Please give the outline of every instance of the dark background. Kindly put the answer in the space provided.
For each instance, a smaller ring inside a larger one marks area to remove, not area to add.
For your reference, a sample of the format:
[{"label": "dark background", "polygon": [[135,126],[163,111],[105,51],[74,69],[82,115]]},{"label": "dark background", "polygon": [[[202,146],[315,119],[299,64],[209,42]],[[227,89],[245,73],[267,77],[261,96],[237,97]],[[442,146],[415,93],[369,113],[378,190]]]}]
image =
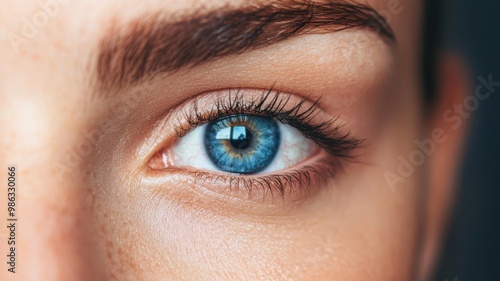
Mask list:
[{"label": "dark background", "polygon": [[[445,241],[443,256],[433,281],[455,280],[462,281],[500,281],[500,139],[500,88],[488,99],[481,102],[478,110],[473,113],[471,130],[467,142],[466,155],[462,166],[456,198],[455,209]],[[500,0],[446,0],[444,8],[444,48],[458,52],[465,58],[470,68],[472,87],[476,88],[478,75],[485,77],[492,73],[494,81],[500,81]]]}]

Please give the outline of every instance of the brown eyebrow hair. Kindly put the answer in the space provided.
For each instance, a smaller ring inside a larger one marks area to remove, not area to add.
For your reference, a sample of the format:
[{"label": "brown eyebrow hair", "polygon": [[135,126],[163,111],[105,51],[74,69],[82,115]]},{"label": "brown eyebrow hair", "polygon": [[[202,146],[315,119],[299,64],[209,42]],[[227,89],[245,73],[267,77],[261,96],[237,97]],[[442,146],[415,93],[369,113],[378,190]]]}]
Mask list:
[{"label": "brown eyebrow hair", "polygon": [[314,1],[306,0],[279,0],[260,5],[251,5],[240,7],[226,6],[220,9],[209,11],[197,11],[184,16],[175,21],[169,21],[163,14],[155,14],[140,18],[131,22],[123,28],[113,24],[99,43],[97,66],[97,82],[101,90],[109,91],[136,84],[159,73],[176,71],[186,67],[194,66],[233,54],[240,54],[251,49],[260,48],[306,33],[326,33],[355,28],[366,28],[377,32],[387,39],[394,40],[394,33],[383,17],[372,8],[366,5],[344,0],[337,1],[327,0]]}]

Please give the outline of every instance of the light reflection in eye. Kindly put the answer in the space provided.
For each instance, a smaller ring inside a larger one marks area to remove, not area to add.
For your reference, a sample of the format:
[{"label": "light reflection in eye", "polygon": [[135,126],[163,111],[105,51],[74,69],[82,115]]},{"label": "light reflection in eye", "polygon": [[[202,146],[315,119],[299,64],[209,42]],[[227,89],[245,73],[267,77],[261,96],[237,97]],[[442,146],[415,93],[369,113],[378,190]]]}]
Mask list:
[{"label": "light reflection in eye", "polygon": [[[231,134],[232,136],[232,132],[236,127],[226,127],[228,128],[223,128],[218,131],[216,137],[216,139],[221,140],[228,140],[232,139]],[[238,127],[240,126],[236,126]]]}]

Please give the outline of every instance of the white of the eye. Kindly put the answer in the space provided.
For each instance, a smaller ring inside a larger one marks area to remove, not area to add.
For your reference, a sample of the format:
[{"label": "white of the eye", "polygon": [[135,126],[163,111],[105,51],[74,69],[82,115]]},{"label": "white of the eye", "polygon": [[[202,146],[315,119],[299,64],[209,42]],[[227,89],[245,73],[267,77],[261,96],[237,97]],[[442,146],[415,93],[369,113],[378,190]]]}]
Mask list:
[{"label": "white of the eye", "polygon": [[213,164],[208,155],[205,149],[204,144],[206,125],[204,125],[196,128],[190,132],[180,139],[178,143],[174,146],[172,151],[173,161],[174,165],[178,167],[186,167],[188,166],[208,170],[218,170],[218,168]]},{"label": "white of the eye", "polygon": [[267,168],[262,171],[262,173],[268,173],[283,170],[294,166],[305,160],[317,151],[317,145],[312,141],[303,136],[297,129],[289,125],[279,123],[278,122],[281,134],[281,144],[277,154],[274,159]]},{"label": "white of the eye", "polygon": [[[261,173],[267,173],[279,171],[293,166],[305,160],[309,157],[316,151],[317,147],[313,142],[302,135],[298,130],[291,126],[283,124],[278,122],[281,135],[281,143],[277,154],[268,167],[264,169]],[[195,129],[184,136],[179,141],[172,149],[173,165],[179,167],[192,167],[207,170],[220,171],[211,161],[205,149],[204,143],[206,124]]]}]

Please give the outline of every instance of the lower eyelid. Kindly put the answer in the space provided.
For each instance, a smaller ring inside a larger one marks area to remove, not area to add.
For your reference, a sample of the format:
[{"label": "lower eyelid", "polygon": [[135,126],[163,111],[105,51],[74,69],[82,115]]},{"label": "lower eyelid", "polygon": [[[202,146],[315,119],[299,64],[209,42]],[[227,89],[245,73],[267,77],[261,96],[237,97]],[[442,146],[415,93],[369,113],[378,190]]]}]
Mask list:
[{"label": "lower eyelid", "polygon": [[[160,177],[168,180],[170,178],[175,179],[175,183],[165,185],[181,193],[193,189],[198,193],[218,201],[222,198],[227,198],[229,203],[234,201],[237,204],[252,202],[266,205],[270,204],[275,206],[279,199],[280,204],[295,204],[304,200],[323,189],[328,187],[329,180],[333,179],[342,164],[336,159],[325,153],[321,153],[296,168],[273,174],[251,175],[244,175],[205,171],[190,167],[172,168],[161,171],[152,171],[151,179]],[[154,183],[158,180],[152,180]],[[160,189],[164,189],[163,185]]]}]

